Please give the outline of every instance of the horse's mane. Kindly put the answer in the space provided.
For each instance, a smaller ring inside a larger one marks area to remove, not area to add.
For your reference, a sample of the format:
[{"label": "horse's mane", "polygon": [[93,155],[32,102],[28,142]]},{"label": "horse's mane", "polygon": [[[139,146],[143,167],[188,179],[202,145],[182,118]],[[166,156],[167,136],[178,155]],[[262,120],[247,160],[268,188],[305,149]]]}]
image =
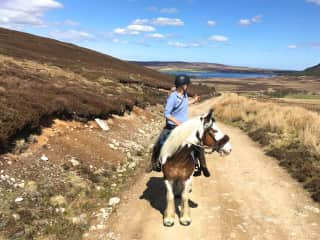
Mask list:
[{"label": "horse's mane", "polygon": [[197,117],[189,120],[176,127],[176,128],[172,130],[168,138],[165,142],[161,149],[160,156],[159,154],[160,161],[164,164],[167,158],[171,157],[172,156],[181,148],[182,148],[188,144],[198,144],[199,139],[198,139],[196,135],[198,130],[201,138],[203,131],[203,123],[200,118],[201,117]]}]

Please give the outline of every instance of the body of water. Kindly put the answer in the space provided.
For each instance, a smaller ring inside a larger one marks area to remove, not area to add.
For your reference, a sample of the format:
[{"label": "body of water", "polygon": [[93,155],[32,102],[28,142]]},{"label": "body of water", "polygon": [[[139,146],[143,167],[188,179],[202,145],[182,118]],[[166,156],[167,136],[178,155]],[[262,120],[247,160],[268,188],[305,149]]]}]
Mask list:
[{"label": "body of water", "polygon": [[193,78],[203,79],[212,78],[260,78],[271,77],[275,76],[275,74],[259,73],[245,73],[225,72],[209,72],[205,71],[201,72],[185,71],[162,71],[167,74],[174,75],[184,74],[189,76]]}]

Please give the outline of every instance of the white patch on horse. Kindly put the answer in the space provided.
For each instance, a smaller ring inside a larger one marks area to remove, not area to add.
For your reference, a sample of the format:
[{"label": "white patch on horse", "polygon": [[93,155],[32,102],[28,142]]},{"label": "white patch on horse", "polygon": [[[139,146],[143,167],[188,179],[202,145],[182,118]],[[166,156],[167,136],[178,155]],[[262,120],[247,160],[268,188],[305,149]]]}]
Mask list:
[{"label": "white patch on horse", "polygon": [[[211,127],[214,131],[215,130],[214,136],[217,141],[221,140],[224,136],[223,132],[221,130],[216,124],[214,121]],[[226,153],[230,153],[232,150],[231,144],[228,142],[222,147],[222,151]]]},{"label": "white patch on horse", "polygon": [[159,158],[162,164],[165,164],[166,160],[170,157],[174,155],[180,148],[182,148],[187,145],[189,147],[193,144],[199,145],[199,140],[197,136],[197,132],[199,132],[200,138],[202,138],[204,131],[205,127],[203,123],[203,117],[195,117],[185,122],[173,129],[169,136],[162,147],[160,153]]}]

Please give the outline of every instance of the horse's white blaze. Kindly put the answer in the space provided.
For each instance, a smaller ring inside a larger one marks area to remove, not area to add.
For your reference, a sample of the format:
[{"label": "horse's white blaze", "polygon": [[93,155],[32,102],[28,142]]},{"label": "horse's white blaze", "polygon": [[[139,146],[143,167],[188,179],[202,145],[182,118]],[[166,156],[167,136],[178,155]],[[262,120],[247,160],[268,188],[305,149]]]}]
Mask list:
[{"label": "horse's white blaze", "polygon": [[[224,136],[224,135],[220,128],[219,129],[215,122],[212,125],[212,130],[213,128],[216,132],[215,131],[214,136],[217,141],[221,140]],[[231,144],[228,141],[221,149],[225,154],[229,154],[232,150]]]},{"label": "horse's white blaze", "polygon": [[[199,137],[202,138],[205,128],[208,127],[206,123],[205,125],[203,121],[204,118],[199,116],[191,119],[183,123],[177,127],[173,130],[172,131],[162,147],[160,153],[159,158],[162,164],[165,164],[166,160],[177,152],[179,148],[181,148],[187,145],[188,144],[192,145],[193,144],[199,144],[199,140],[197,137],[197,132],[199,133]],[[207,124],[211,124],[211,121],[210,123]]]}]

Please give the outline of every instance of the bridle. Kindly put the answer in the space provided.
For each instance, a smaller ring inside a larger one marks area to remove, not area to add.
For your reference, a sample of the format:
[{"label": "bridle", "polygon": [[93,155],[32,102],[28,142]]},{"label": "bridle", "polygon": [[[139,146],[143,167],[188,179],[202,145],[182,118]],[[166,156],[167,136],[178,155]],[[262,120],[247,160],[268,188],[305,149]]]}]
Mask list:
[{"label": "bridle", "polygon": [[204,133],[204,137],[206,133],[207,134],[211,137],[213,142],[215,143],[214,145],[210,147],[211,146],[207,146],[202,143],[202,145],[204,149],[205,150],[209,149],[212,151],[206,151],[206,153],[210,154],[216,151],[219,153],[222,151],[222,146],[223,148],[224,144],[219,144],[219,141],[215,139],[214,133],[218,132],[217,131],[211,128],[207,129]]}]

